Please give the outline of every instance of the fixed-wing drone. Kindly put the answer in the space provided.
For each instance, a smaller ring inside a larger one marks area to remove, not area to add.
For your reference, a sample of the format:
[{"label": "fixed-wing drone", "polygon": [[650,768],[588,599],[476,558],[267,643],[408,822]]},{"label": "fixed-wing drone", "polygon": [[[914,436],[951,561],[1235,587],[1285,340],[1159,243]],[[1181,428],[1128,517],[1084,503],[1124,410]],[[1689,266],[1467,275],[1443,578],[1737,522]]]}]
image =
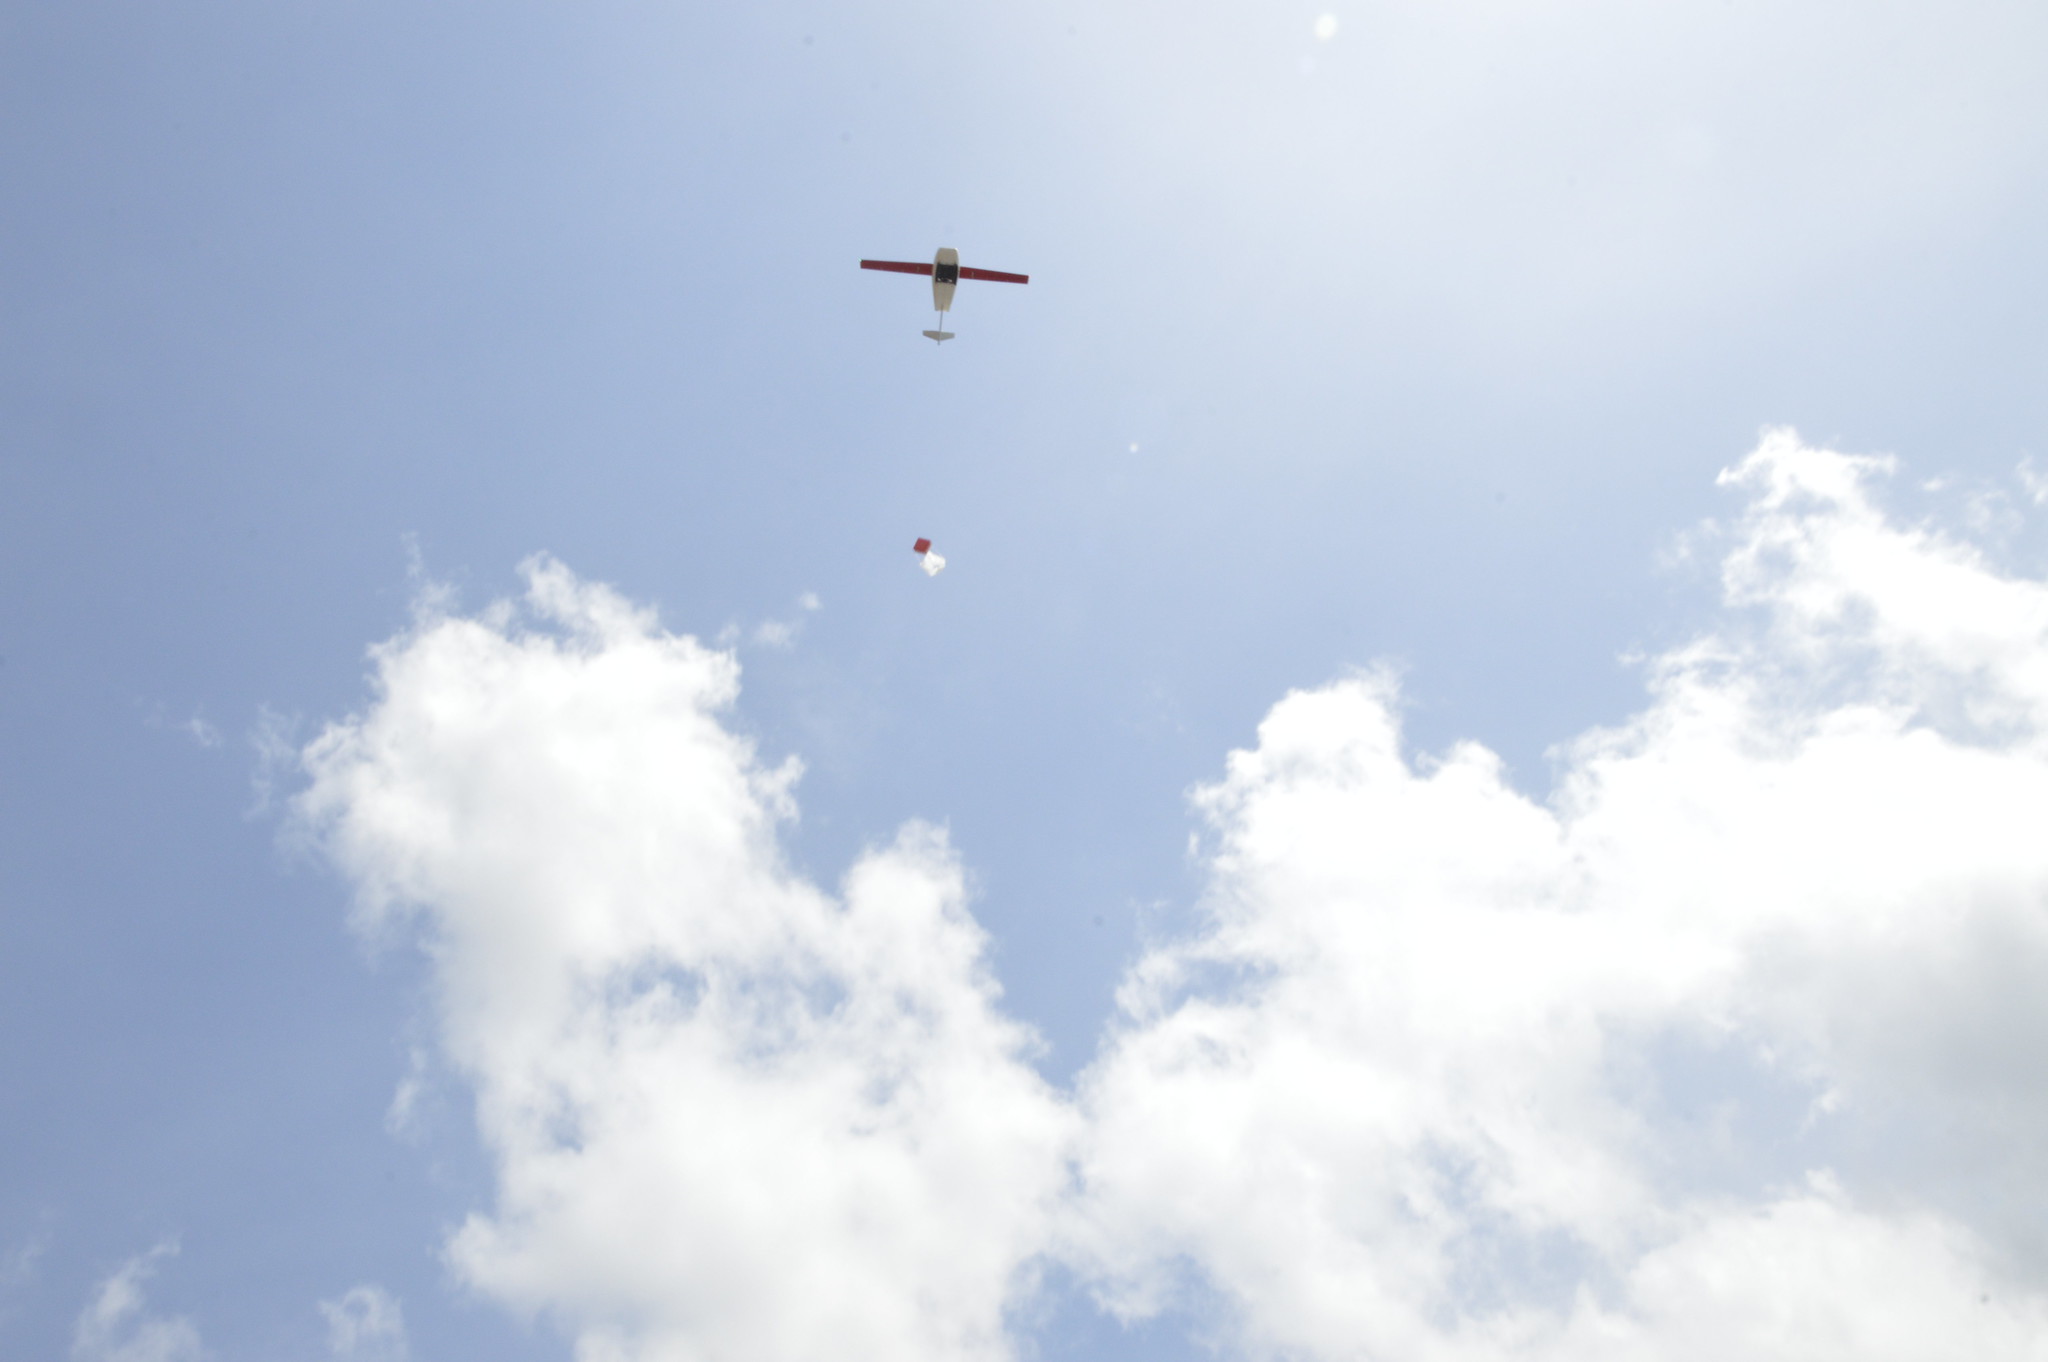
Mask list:
[{"label": "fixed-wing drone", "polygon": [[945,314],[950,308],[957,281],[964,279],[1024,284],[1030,282],[1027,275],[964,267],[959,264],[958,251],[952,248],[940,248],[932,264],[862,259],[860,268],[931,276],[935,307],[939,314],[939,328],[924,330],[922,334],[938,343],[953,338],[954,333],[944,330]]}]

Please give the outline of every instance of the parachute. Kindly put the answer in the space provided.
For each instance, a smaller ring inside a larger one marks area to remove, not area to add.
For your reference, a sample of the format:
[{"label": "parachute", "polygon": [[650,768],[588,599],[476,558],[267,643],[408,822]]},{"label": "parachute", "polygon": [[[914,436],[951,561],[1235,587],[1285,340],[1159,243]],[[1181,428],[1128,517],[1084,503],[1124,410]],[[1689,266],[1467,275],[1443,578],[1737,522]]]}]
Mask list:
[{"label": "parachute", "polygon": [[914,552],[919,555],[920,565],[928,576],[936,576],[944,567],[946,561],[943,556],[933,550],[931,541],[926,538],[918,538],[913,545]]}]

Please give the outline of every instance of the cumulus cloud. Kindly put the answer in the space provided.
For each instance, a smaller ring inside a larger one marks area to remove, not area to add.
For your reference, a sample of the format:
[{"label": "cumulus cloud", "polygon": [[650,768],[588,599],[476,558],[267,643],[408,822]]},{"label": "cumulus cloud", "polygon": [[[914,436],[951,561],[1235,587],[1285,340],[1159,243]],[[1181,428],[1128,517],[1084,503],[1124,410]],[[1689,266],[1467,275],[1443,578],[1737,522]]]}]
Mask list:
[{"label": "cumulus cloud", "polygon": [[327,1323],[330,1352],[334,1358],[364,1362],[404,1362],[408,1349],[401,1302],[379,1286],[367,1284],[354,1287],[335,1300],[319,1302],[319,1309]]},{"label": "cumulus cloud", "polygon": [[102,1283],[94,1298],[76,1322],[72,1352],[75,1362],[199,1362],[206,1354],[196,1328],[187,1318],[157,1316],[147,1309],[143,1288],[163,1260],[179,1252],[175,1241],[164,1241],[145,1253],[130,1259]]},{"label": "cumulus cloud", "polygon": [[798,771],[769,765],[723,722],[738,666],[545,558],[528,564],[526,598],[467,619],[429,613],[375,653],[374,703],[308,747],[302,814],[355,885],[364,932],[417,934],[437,968],[441,1062],[473,1088],[498,1191],[448,1246],[462,1279],[519,1310],[549,1312],[597,1359],[1005,1356],[1005,1320],[1042,1256],[1059,1256],[1122,1318],[1185,1312],[1229,1355],[1299,1359],[2036,1358],[2048,1329],[2048,1097],[2048,1002],[2048,585],[2003,575],[1964,540],[1886,516],[1874,495],[1890,464],[1811,448],[1781,431],[1725,477],[1744,509],[1719,532],[1725,608],[1705,635],[1645,665],[1650,699],[1632,719],[1560,746],[1557,793],[1534,801],[1477,742],[1423,755],[1404,747],[1396,682],[1375,672],[1287,696],[1196,801],[1207,886],[1196,927],[1150,945],[1129,971],[1100,1054],[1069,1096],[1050,1091],[1026,1064],[1032,1037],[1002,1013],[956,857],[938,830],[912,823],[829,893],[791,873],[776,848]]},{"label": "cumulus cloud", "polygon": [[497,1204],[458,1229],[448,1255],[464,1281],[523,1312],[549,1312],[576,1338],[582,1359],[866,1356],[990,1358],[1006,1354],[1003,1311],[1027,1277],[1058,1191],[1070,1116],[1025,1061],[1034,1038],[1001,1014],[959,865],[941,830],[916,824],[858,861],[835,896],[790,873],[776,848],[798,767],[769,767],[719,719],[737,691],[734,657],[661,630],[652,614],[542,558],[526,565],[526,597],[466,619],[429,614],[374,653],[376,699],[364,715],[327,729],[304,753],[311,780],[298,809],[358,888],[357,922],[366,933],[418,932],[438,970],[440,1043],[449,1064],[475,1088],[478,1128],[497,1169]]},{"label": "cumulus cloud", "polygon": [[2039,1222],[2048,1013],[2034,985],[2048,968],[2048,587],[2001,577],[1966,545],[1887,521],[1869,494],[1886,465],[1808,448],[1781,431],[1725,479],[1749,499],[1724,564],[1728,608],[1719,629],[1651,666],[1652,704],[1626,724],[1569,745],[1559,796],[1544,806],[1511,789],[1494,754],[1473,743],[1422,759],[1403,752],[1394,684],[1373,675],[1286,698],[1197,801],[1213,848],[1202,930],[1149,951],[1122,988],[1120,1020],[1081,1092],[1088,1115],[1073,1243],[1112,1309],[1136,1317],[1215,1291],[1231,1344],[1251,1354],[1314,1357],[2033,1357],[2048,1329],[2031,1226]]}]

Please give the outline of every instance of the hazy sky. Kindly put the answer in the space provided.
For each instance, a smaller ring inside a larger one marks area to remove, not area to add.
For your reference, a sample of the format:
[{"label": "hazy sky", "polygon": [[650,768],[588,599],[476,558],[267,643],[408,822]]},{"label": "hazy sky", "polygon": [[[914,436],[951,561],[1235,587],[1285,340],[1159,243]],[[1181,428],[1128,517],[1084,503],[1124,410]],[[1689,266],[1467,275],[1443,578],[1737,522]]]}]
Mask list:
[{"label": "hazy sky", "polygon": [[[0,1355],[102,1362],[303,1359],[1390,1359],[2036,1356],[2048,1328],[2048,1005],[2048,264],[2048,12],[2031,3],[1506,3],[739,6],[21,1],[0,14]],[[963,284],[939,348],[924,281],[855,268],[944,247],[1030,285]]]}]

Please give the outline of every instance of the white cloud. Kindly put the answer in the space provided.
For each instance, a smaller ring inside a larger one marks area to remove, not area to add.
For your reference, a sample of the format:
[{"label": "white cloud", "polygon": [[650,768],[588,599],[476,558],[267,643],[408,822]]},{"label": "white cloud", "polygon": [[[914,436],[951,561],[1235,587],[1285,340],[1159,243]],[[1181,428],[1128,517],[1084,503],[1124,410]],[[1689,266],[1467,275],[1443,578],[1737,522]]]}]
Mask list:
[{"label": "white cloud", "polygon": [[76,1362],[197,1362],[206,1355],[195,1326],[186,1318],[154,1316],[147,1310],[142,1288],[164,1259],[178,1252],[175,1241],[166,1241],[126,1262],[100,1286],[91,1304],[81,1314],[75,1325],[72,1355]]},{"label": "white cloud", "polygon": [[1421,758],[1403,751],[1395,681],[1374,673],[1286,697],[1198,801],[1209,882],[1197,931],[1151,945],[1122,985],[1119,1017],[1071,1101],[1049,1091],[1022,1061],[1031,1037],[1000,1014],[957,862],[941,833],[917,824],[855,866],[835,898],[793,876],[776,848],[797,768],[769,768],[719,717],[737,692],[737,665],[546,559],[529,564],[527,600],[463,620],[431,614],[376,652],[375,703],[310,746],[302,812],[357,887],[364,931],[416,930],[439,971],[442,1056],[474,1089],[498,1195],[449,1245],[459,1275],[506,1304],[563,1320],[585,1358],[1005,1355],[1004,1321],[1041,1253],[1061,1255],[1125,1318],[1184,1308],[1231,1354],[1301,1359],[2035,1357],[2048,1330],[2048,1096],[2048,836],[2048,585],[2002,576],[1965,542],[1887,519],[1870,494],[1890,465],[1809,448],[1780,431],[1725,479],[1747,506],[1724,534],[1725,611],[1707,635],[1645,665],[1652,696],[1640,715],[1559,748],[1563,779],[1549,804],[1527,799],[1477,743]]},{"label": "white cloud", "polygon": [[365,715],[327,730],[305,753],[312,784],[298,806],[356,886],[364,931],[418,930],[438,969],[441,1040],[449,1064],[476,1088],[479,1131],[498,1167],[497,1205],[456,1232],[448,1253],[463,1280],[521,1311],[547,1311],[566,1325],[587,1360],[745,1355],[770,1360],[830,1356],[1003,1357],[1003,1311],[1025,1279],[1059,1189],[1069,1116],[1022,1058],[1033,1038],[1000,1014],[958,865],[941,831],[916,824],[854,866],[836,899],[789,873],[775,844],[798,767],[769,768],[718,719],[737,691],[735,659],[659,629],[651,615],[543,558],[527,564],[527,597],[470,619],[429,616],[375,652],[377,699]]},{"label": "white cloud", "polygon": [[330,1351],[336,1359],[360,1359],[364,1362],[403,1362],[407,1355],[407,1337],[400,1302],[381,1287],[369,1283],[352,1288],[336,1299],[317,1303],[327,1324]]},{"label": "white cloud", "polygon": [[1629,1273],[1625,1293],[1630,1309],[1582,1308],[1552,1353],[1589,1362],[1649,1357],[1679,1362],[1723,1362],[1727,1359],[1840,1359],[2038,1358],[2048,1319],[2038,1296],[2009,1299],[1988,1281],[1968,1236],[1932,1217],[1855,1212],[1823,1178],[1814,1189],[1747,1208],[1730,1207],[1686,1221],[1669,1244],[1642,1256]]},{"label": "white cloud", "polygon": [[1089,1119],[1073,1247],[1124,1315],[1154,1313],[1204,1284],[1226,1301],[1231,1342],[1253,1355],[1453,1357],[2033,1357],[2048,1329],[2031,1231],[2042,1207],[2048,1014],[2035,984],[2048,970],[2048,587],[1999,577],[1968,547],[1886,522],[1865,490],[1885,465],[1807,448],[1780,431],[1726,479],[1752,498],[1725,567],[1730,610],[1719,630],[1653,665],[1653,704],[1627,724],[1574,743],[1554,808],[1510,790],[1494,755],[1472,743],[1417,761],[1403,755],[1392,682],[1371,676],[1287,697],[1199,802],[1214,846],[1203,930],[1150,951],[1124,985],[1122,1022],[1082,1086]]}]

